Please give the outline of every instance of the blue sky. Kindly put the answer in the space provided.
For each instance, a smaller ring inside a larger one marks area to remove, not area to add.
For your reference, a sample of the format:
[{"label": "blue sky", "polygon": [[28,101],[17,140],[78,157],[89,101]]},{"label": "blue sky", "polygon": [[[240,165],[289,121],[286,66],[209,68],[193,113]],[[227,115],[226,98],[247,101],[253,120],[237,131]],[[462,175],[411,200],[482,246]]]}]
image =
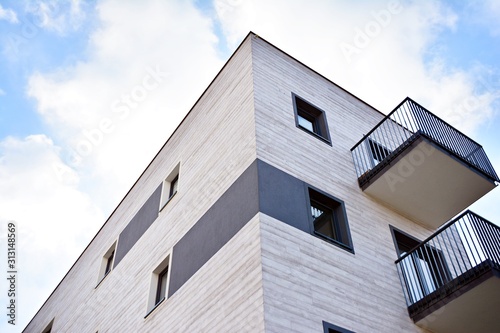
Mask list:
[{"label": "blue sky", "polygon": [[[18,327],[11,327],[0,320],[0,332],[18,332],[26,325],[177,125],[250,29],[386,114],[408,95],[483,145],[496,169],[500,173],[500,63],[500,1],[401,1],[211,0],[196,1],[178,0],[119,1],[115,0],[86,1],[72,0],[0,0],[0,215],[1,229],[10,219],[18,222],[20,237],[20,314]],[[497,188],[475,204],[473,210],[496,223],[500,223],[500,195]],[[145,92],[140,100],[126,101],[137,91]],[[146,89],[143,82],[152,72],[156,78]],[[0,246],[5,247],[5,233],[3,228]]]}]

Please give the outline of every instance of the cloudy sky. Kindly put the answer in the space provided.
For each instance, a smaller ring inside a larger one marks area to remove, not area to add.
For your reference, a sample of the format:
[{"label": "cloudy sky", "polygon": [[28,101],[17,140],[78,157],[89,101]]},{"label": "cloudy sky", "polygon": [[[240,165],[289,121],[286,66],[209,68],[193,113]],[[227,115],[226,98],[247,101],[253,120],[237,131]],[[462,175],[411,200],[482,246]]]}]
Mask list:
[{"label": "cloudy sky", "polygon": [[[6,221],[17,222],[19,267],[18,325],[13,329],[1,315],[0,332],[19,332],[36,312],[209,83],[250,29],[386,114],[408,95],[483,145],[496,170],[500,171],[500,37],[500,0],[455,1],[239,0],[156,0],[146,1],[122,0],[82,1],[0,0],[0,252],[6,252]],[[500,192],[497,188],[472,207],[477,213],[500,224]],[[0,304],[7,304],[5,279],[0,280]],[[6,272],[5,257],[0,266]]]}]

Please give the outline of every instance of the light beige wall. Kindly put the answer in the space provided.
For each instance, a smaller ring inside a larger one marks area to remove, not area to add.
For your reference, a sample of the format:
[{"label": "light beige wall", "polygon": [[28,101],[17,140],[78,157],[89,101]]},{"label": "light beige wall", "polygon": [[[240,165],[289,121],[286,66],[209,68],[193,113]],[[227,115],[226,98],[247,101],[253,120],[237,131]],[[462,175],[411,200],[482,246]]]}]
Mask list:
[{"label": "light beige wall", "polygon": [[[177,242],[255,159],[255,126],[253,110],[252,70],[250,41],[246,41],[218,76],[128,194],[90,245],[27,328],[25,332],[39,332],[55,317],[53,328],[55,332],[122,332],[143,331],[139,328],[144,322],[151,273]],[[243,312],[242,307],[249,311],[258,306],[257,254],[255,248],[250,247],[245,251],[227,252],[218,259],[227,261],[238,260],[237,265],[221,270],[236,279],[256,278],[256,282],[248,282],[243,292],[253,300],[252,307],[248,303],[236,304],[233,311],[228,300],[229,293],[212,298],[178,300],[179,308],[175,314],[185,316],[185,320],[167,315],[170,320],[178,321],[178,325],[188,325],[203,324],[197,317],[203,312],[201,307],[212,308],[212,301],[222,303],[208,312],[214,326],[222,329],[224,324],[238,325],[221,320],[219,316],[230,317]],[[95,289],[102,257],[141,206],[180,161],[180,170],[178,192],[161,212],[158,218],[112,272]],[[148,328],[166,323],[162,316],[147,319]],[[174,296],[179,299],[191,281],[187,282]],[[223,285],[235,283],[227,280],[212,282],[211,286],[215,288],[219,282]],[[197,286],[197,292],[205,291],[204,286]],[[251,228],[251,237],[256,238],[256,232]],[[243,252],[247,255],[243,260],[240,256]],[[210,278],[205,271],[204,279]],[[168,308],[168,300],[163,307]],[[240,245],[234,244],[234,250]],[[181,326],[176,326],[181,333]],[[201,279],[196,275],[193,279]]]},{"label": "light beige wall", "polygon": [[[383,115],[320,76],[291,59],[256,37],[253,46],[256,120],[257,156],[268,163],[344,201],[355,251],[354,255],[322,240],[266,216],[262,216],[263,278],[266,328],[267,332],[321,332],[322,319],[358,332],[422,332],[410,320],[394,262],[397,257],[389,226],[392,225],[421,239],[425,238],[433,232],[410,221],[365,195],[358,185],[350,149],[366,133],[382,119]],[[292,92],[326,112],[332,147],[295,126]]]}]

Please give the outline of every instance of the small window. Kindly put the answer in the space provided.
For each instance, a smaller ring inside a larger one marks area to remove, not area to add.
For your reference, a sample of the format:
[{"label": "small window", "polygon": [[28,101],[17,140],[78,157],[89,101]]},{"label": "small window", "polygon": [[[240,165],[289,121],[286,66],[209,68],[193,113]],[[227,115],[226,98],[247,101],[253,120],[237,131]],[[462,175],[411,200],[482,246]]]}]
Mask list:
[{"label": "small window", "polygon": [[176,195],[177,190],[178,178],[178,174],[172,181],[170,184],[169,198],[171,198],[175,193]]},{"label": "small window", "polygon": [[116,246],[116,241],[106,252],[103,256],[101,261],[101,265],[98,278],[98,284],[112,271],[114,262]]},{"label": "small window", "polygon": [[111,254],[107,259],[105,271],[105,275],[106,275],[111,271],[114,258],[114,255],[115,251],[113,250]]},{"label": "small window", "polygon": [[312,227],[315,235],[342,247],[354,253],[344,205],[344,203],[339,200],[318,191],[309,188],[310,210],[310,214],[312,221]]},{"label": "small window", "polygon": [[157,292],[155,301],[155,305],[162,301],[165,297],[166,295],[166,291],[168,272],[168,265],[163,271],[158,274]]},{"label": "small window", "polygon": [[368,142],[371,154],[373,161],[373,165],[375,165],[379,163],[383,160],[389,155],[390,155],[391,151],[375,141],[371,139],[368,139]]},{"label": "small window", "polygon": [[171,265],[170,260],[171,256],[170,254],[153,270],[150,285],[150,291],[148,301],[148,311],[146,317],[160,304],[166,299],[168,298],[168,290],[170,275],[170,267]]},{"label": "small window", "polygon": [[163,183],[161,199],[160,204],[160,212],[177,192],[178,188],[179,180],[179,174],[180,164],[177,165],[170,173],[166,178]]},{"label": "small window", "polygon": [[343,328],[323,321],[323,325],[324,333],[354,333],[354,332]]},{"label": "small window", "polygon": [[51,320],[51,321],[45,328],[42,332],[43,333],[50,333],[52,330],[54,319]]},{"label": "small window", "polygon": [[321,110],[292,93],[296,122],[296,126],[330,144],[330,138],[326,118],[325,112]]}]

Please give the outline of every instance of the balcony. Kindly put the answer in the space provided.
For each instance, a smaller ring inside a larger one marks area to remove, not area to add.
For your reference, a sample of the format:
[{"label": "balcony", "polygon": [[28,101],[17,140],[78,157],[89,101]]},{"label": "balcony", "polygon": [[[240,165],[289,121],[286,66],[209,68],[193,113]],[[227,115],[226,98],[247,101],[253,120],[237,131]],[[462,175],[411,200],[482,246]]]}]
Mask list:
[{"label": "balcony", "polygon": [[364,192],[412,220],[429,228],[436,229],[494,188],[499,179],[482,147],[472,140],[409,98],[408,97],[351,149],[359,184]]},{"label": "balcony", "polygon": [[468,210],[459,217],[445,225],[433,235],[399,258],[396,263],[410,317],[419,326],[436,333],[485,332],[498,332],[500,324],[500,228]]}]

